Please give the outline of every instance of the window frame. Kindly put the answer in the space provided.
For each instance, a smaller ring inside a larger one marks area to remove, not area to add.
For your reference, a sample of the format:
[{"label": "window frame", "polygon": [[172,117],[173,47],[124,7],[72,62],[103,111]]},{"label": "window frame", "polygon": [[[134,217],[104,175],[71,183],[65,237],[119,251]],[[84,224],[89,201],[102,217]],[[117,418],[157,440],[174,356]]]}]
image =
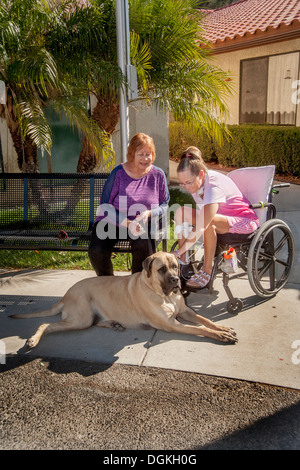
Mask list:
[{"label": "window frame", "polygon": [[[263,125],[268,124],[268,125],[291,126],[295,126],[297,121],[297,114],[298,108],[297,110],[298,103],[295,103],[295,115],[293,124],[284,124],[268,123],[267,119],[268,117],[267,108],[268,110],[268,98],[269,76],[269,59],[272,57],[278,57],[290,54],[298,53],[298,77],[296,80],[300,81],[300,50],[290,51],[281,53],[266,55],[258,56],[240,60],[239,90],[239,125],[245,125],[250,124]],[[242,90],[243,82],[242,84],[243,65],[244,63],[257,60],[262,59],[267,59],[267,68],[266,75],[267,73],[266,82],[265,99],[264,122],[262,123],[254,122],[242,122]],[[291,92],[292,95],[292,89]]]}]

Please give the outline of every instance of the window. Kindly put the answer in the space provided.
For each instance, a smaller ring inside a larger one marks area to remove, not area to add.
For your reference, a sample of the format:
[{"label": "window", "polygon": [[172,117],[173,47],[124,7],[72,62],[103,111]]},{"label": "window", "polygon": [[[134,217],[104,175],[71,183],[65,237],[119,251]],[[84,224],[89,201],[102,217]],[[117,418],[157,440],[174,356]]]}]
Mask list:
[{"label": "window", "polygon": [[299,79],[299,52],[290,53],[254,59],[249,59],[241,61],[240,87],[240,123],[265,123],[281,125],[296,125],[296,102],[292,98],[294,92],[293,83]]}]

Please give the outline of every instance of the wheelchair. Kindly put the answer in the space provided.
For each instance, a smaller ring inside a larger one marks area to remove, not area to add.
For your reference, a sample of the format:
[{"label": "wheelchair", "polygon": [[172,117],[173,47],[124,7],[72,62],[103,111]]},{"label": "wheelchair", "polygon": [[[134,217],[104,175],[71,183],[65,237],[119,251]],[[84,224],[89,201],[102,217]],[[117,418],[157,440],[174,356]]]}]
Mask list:
[{"label": "wheelchair", "polygon": [[[249,201],[260,221],[259,229],[248,235],[227,233],[218,235],[212,275],[209,284],[202,289],[194,289],[186,287],[186,281],[196,272],[200,269],[203,263],[203,258],[197,261],[195,246],[188,253],[190,262],[187,266],[181,265],[182,295],[187,296],[192,292],[203,292],[204,290],[210,294],[213,292],[213,284],[217,274],[222,273],[223,286],[228,297],[227,309],[230,314],[237,314],[242,311],[244,305],[242,299],[234,297],[229,286],[230,280],[247,275],[251,287],[255,294],[262,298],[270,298],[276,295],[284,286],[287,282],[294,262],[295,246],[293,235],[288,225],[283,221],[276,218],[276,209],[272,201],[275,194],[279,193],[279,188],[290,187],[288,183],[273,185],[275,166],[240,168],[227,174],[236,184]],[[232,247],[236,252],[238,271],[231,274],[221,269],[224,262],[224,255]],[[170,251],[175,251],[179,242],[175,241]]]}]

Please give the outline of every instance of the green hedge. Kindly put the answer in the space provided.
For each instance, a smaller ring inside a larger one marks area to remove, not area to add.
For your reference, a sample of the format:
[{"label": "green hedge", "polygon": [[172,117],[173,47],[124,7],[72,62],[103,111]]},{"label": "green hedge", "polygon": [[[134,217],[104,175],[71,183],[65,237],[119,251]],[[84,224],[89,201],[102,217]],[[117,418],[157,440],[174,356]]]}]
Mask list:
[{"label": "green hedge", "polygon": [[236,125],[228,126],[231,136],[230,141],[225,141],[223,145],[219,146],[208,137],[202,136],[188,129],[184,124],[177,122],[172,122],[169,127],[169,138],[170,158],[176,160],[184,149],[191,145],[198,147],[202,152],[204,160],[208,162],[213,161],[226,166],[244,167],[249,166],[258,166],[270,164],[275,164],[277,173],[300,176],[300,127],[286,127],[266,125]]}]

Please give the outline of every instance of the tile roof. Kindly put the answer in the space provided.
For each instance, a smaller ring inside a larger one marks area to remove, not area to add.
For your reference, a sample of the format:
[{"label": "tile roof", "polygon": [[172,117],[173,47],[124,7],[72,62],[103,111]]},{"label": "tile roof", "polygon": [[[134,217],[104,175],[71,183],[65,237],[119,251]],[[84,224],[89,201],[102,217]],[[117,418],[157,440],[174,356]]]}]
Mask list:
[{"label": "tile roof", "polygon": [[258,32],[274,31],[282,26],[299,25],[299,37],[300,35],[300,0],[243,0],[238,2],[216,10],[207,12],[206,18],[204,20],[203,27],[206,39],[213,44],[230,40],[256,34]]}]

